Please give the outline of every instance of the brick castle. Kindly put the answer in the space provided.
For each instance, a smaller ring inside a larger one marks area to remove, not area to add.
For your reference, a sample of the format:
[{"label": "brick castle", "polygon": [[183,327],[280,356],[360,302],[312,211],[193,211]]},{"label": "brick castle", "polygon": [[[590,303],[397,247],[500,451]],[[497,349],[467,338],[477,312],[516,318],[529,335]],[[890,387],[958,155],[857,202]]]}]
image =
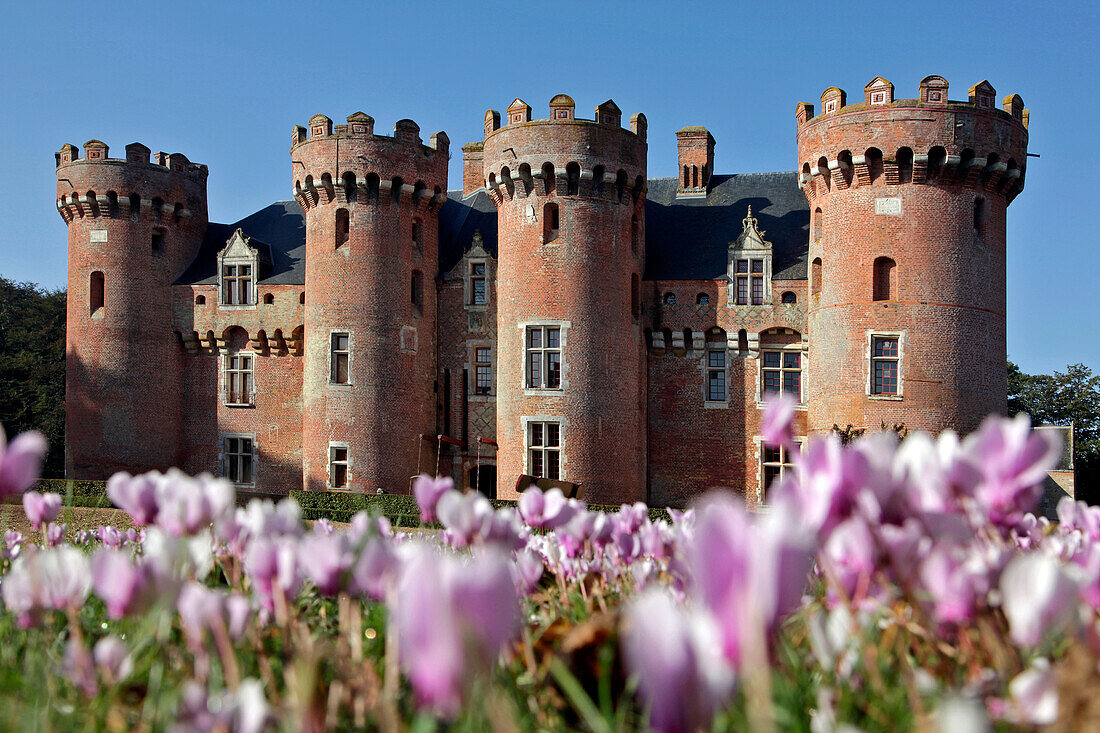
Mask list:
[{"label": "brick castle", "polygon": [[949,101],[947,81],[929,75],[913,99],[895,99],[892,83],[876,76],[855,104],[837,87],[796,108],[798,171],[724,175],[715,171],[715,138],[702,126],[677,131],[679,163],[675,178],[649,178],[646,117],[635,113],[624,128],[615,102],[599,104],[591,120],[576,118],[574,100],[562,94],[549,101],[549,119],[533,119],[531,107],[517,98],[504,112],[486,111],[483,140],[463,146],[463,188],[448,192],[449,138],[437,131],[424,143],[416,122],[399,120],[391,136],[375,134],[373,118],[359,111],[338,126],[321,114],[292,129],[289,170],[294,200],[275,203],[231,225],[208,222],[205,166],[133,143],[119,160],[96,140],[57,153],[57,207],[69,230],[66,475],[91,479],[170,466],[227,476],[242,488],[278,495],[297,488],[405,492],[417,472],[451,473],[460,485],[510,499],[521,474],[582,483],[590,502],[678,505],[713,486],[731,487],[755,504],[792,458],[759,442],[762,400],[768,392],[788,392],[801,402],[796,424],[803,437],[841,426],[971,431],[986,414],[1006,410],[1006,208],[1025,184],[1028,112],[1015,94],[1000,101],[988,81],[970,88],[968,101]]}]

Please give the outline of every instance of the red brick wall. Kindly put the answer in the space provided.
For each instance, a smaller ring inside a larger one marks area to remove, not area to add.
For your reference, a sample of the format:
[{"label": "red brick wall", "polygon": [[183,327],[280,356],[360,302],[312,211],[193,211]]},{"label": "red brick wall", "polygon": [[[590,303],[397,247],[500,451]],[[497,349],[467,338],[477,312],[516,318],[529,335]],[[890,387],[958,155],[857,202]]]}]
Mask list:
[{"label": "red brick wall", "polygon": [[[354,491],[407,491],[416,467],[420,433],[435,434],[436,319],[437,311],[435,277],[438,267],[438,209],[444,199],[447,182],[448,142],[442,132],[432,136],[432,148],[421,144],[416,124],[406,120],[395,124],[395,137],[376,136],[369,128],[358,133],[339,125],[333,135],[326,118],[314,117],[308,139],[303,131],[291,151],[293,180],[297,199],[306,213],[306,249],[305,361],[303,383],[303,470],[306,489],[324,489],[328,482],[328,448],[331,440],[348,443],[351,462],[349,488]],[[350,385],[330,385],[330,333],[343,330],[351,333]],[[335,247],[336,209],[347,208],[350,218],[349,243]],[[414,268],[422,273],[422,309],[415,309],[410,301],[410,282]],[[348,201],[342,184],[344,172],[353,172],[358,185],[354,201]],[[416,248],[411,237],[414,217],[422,221],[422,246]],[[382,179],[376,201],[367,187],[370,173]],[[408,340],[402,349],[402,330],[416,329],[415,351]],[[390,188],[397,177],[402,187],[395,198]],[[332,188],[326,187],[324,174],[331,176]]]},{"label": "red brick wall", "polygon": [[[57,180],[58,209],[69,228],[69,257],[66,350],[66,475],[88,479],[103,479],[120,470],[165,469],[179,462],[182,403],[182,353],[172,328],[170,284],[192,260],[207,227],[206,167],[192,164],[179,154],[158,154],[158,163],[151,163],[148,149],[136,144],[129,146],[128,160],[108,158],[107,146],[91,140],[81,159],[73,146],[65,146],[58,157]],[[104,274],[104,308],[93,315],[90,309],[90,276],[97,271]],[[163,232],[163,252],[154,253],[152,245],[153,229]],[[93,234],[106,232],[106,242],[92,242]],[[130,195],[140,197],[140,206],[130,207]]]},{"label": "red brick wall", "polygon": [[470,143],[463,146],[463,181],[462,194],[464,198],[484,187],[483,143]]},{"label": "red brick wall", "polygon": [[[809,257],[823,259],[821,295],[811,296],[809,319],[812,358],[810,428],[820,432],[836,424],[876,429],[882,424],[904,423],[909,429],[970,431],[987,413],[1004,411],[1006,404],[1005,277],[1005,209],[1022,187],[1022,169],[1026,161],[1027,132],[1021,120],[995,109],[980,110],[968,103],[922,105],[904,100],[882,108],[856,104],[800,124],[798,134],[799,159],[811,211],[821,207],[822,237],[816,237],[818,214],[813,215]],[[875,398],[867,395],[870,364],[868,333],[874,331],[902,332],[902,398]],[[895,292],[888,301],[873,301],[872,270],[877,257],[890,257],[897,263]],[[940,146],[948,156],[940,173],[931,178],[924,157]],[[987,211],[980,233],[974,226],[974,198],[983,197]],[[859,160],[872,145],[882,151],[881,175],[870,160]],[[844,150],[853,155],[851,182],[845,174]],[[917,156],[911,169],[906,171],[904,147]]]},{"label": "red brick wall", "polygon": [[[631,314],[631,277],[642,273],[644,262],[644,190],[635,190],[639,175],[644,189],[647,150],[643,139],[620,127],[588,121],[537,121],[507,125],[488,134],[485,141],[485,175],[498,208],[499,221],[497,422],[499,487],[502,498],[513,494],[506,488],[526,467],[522,418],[544,416],[564,420],[562,431],[563,479],[585,483],[585,497],[595,503],[614,503],[645,498],[645,378],[642,321]],[[539,393],[524,389],[524,323],[561,322],[563,334],[562,390]],[[560,206],[560,233],[556,241],[543,245],[544,205],[550,201]],[[532,175],[541,173],[545,161],[555,166],[555,182],[548,191],[545,180],[534,176],[528,185],[521,176],[521,164],[529,164]],[[574,161],[582,172],[575,194],[570,192],[566,166]],[[598,164],[604,166],[606,176],[598,192],[590,176]],[[635,254],[631,244],[631,217],[638,218],[638,246]],[[625,183],[620,196],[615,183],[620,169]],[[506,166],[514,181],[504,181]]]}]

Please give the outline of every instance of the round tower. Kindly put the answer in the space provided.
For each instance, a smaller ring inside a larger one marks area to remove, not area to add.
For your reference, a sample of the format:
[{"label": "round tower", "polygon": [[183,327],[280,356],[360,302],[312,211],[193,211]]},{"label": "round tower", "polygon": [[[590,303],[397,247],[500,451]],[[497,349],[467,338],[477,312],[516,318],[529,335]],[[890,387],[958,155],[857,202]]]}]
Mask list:
[{"label": "round tower", "polygon": [[836,425],[872,429],[902,423],[910,430],[969,432],[988,414],[1006,410],[1006,208],[1023,187],[1026,167],[1028,113],[1018,95],[1007,96],[998,110],[993,87],[984,81],[970,89],[968,101],[948,101],[948,84],[942,77],[930,76],[921,81],[917,99],[894,100],[894,85],[878,76],[866,86],[864,102],[847,106],[844,91],[830,87],[821,97],[822,113],[815,117],[812,104],[797,107],[800,182],[811,207],[808,326],[814,370],[809,375],[809,430],[826,431]]},{"label": "round tower", "polygon": [[137,142],[126,146],[126,159],[110,159],[107,144],[94,140],[86,142],[82,159],[76,146],[67,143],[56,156],[57,209],[69,227],[66,350],[66,476],[82,479],[105,479],[117,471],[163,470],[180,462],[182,352],[173,328],[171,285],[196,255],[207,228],[206,166],[192,163],[183,155],[159,153],[150,162],[150,149]]},{"label": "round tower", "polygon": [[393,137],[375,135],[373,118],[361,112],[348,116],[346,125],[335,126],[323,114],[312,117],[307,128],[294,127],[291,150],[293,186],[306,218],[305,353],[303,396],[303,470],[306,489],[338,488],[359,491],[406,491],[417,469],[421,434],[435,434],[435,347],[437,316],[438,212],[445,198],[450,141],[444,132],[432,134],[429,147],[422,144],[419,127],[411,119],[396,122]]},{"label": "round tower", "polygon": [[596,107],[594,120],[575,119],[573,99],[561,94],[550,100],[550,119],[532,120],[530,107],[517,98],[508,108],[504,126],[492,109],[485,116],[484,159],[486,186],[498,209],[498,271],[497,465],[502,487],[523,473],[585,484],[584,497],[594,503],[618,503],[646,498],[646,424],[644,346],[639,290],[644,261],[644,216],[647,147],[645,115],[634,115],[630,130],[622,129],[620,109],[610,100]]}]

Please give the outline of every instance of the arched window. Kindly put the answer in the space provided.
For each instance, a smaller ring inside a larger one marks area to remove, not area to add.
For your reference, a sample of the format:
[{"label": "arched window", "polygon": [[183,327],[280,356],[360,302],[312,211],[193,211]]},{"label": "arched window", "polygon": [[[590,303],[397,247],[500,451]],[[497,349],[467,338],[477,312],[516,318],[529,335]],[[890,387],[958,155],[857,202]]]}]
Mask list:
[{"label": "arched window", "polygon": [[825,184],[826,190],[831,190],[831,173],[828,164],[828,160],[825,156],[821,156],[818,161],[817,165],[819,172]]},{"label": "arched window", "polygon": [[668,292],[664,294],[663,301],[664,305],[669,306],[674,306],[676,303],[676,296],[673,292]]},{"label": "arched window", "polygon": [[819,257],[813,260],[811,267],[811,277],[810,279],[811,295],[820,295],[821,290],[822,270],[822,259]]},{"label": "arched window", "polygon": [[897,269],[895,261],[888,257],[879,257],[873,263],[873,301],[884,301],[896,298],[896,273]]},{"label": "arched window", "polygon": [[896,158],[896,163],[898,168],[899,184],[911,183],[913,175],[914,155],[912,148],[907,147],[902,147],[897,151]]},{"label": "arched window", "polygon": [[797,296],[795,292],[791,291],[786,291],[782,293],[781,302],[785,304],[793,304],[797,302]]},{"label": "arched window", "polygon": [[264,295],[264,303],[268,305],[274,304],[274,297],[272,293],[268,293]]},{"label": "arched window", "polygon": [[821,208],[817,207],[814,212],[813,217],[813,235],[814,241],[821,241],[823,234],[823,213]]},{"label": "arched window", "polygon": [[696,306],[710,306],[710,296],[705,293],[698,293],[696,299]]},{"label": "arched window", "polygon": [[301,304],[305,304],[305,293],[306,292],[302,291],[299,296],[299,303]]},{"label": "arched window", "polygon": [[560,225],[559,216],[559,206],[555,203],[548,203],[544,205],[543,215],[544,243],[552,242],[558,238]]},{"label": "arched window", "polygon": [[129,195],[130,209],[130,217],[132,221],[137,221],[140,219],[141,205],[141,197],[137,193]]},{"label": "arched window", "polygon": [[566,167],[567,181],[567,195],[577,195],[579,192],[580,168],[578,163],[574,162],[569,162]]},{"label": "arched window", "polygon": [[338,248],[348,243],[350,236],[350,219],[348,210],[344,208],[340,208],[336,211],[335,234],[335,246]]},{"label": "arched window", "polygon": [[869,148],[865,154],[865,158],[869,176],[870,183],[875,183],[875,181],[882,177],[884,172],[883,159],[883,153],[877,148]]},{"label": "arched window", "polygon": [[195,305],[205,305],[206,301],[205,295],[198,295],[195,299]]},{"label": "arched window", "polygon": [[119,218],[119,209],[118,196],[115,191],[108,191],[107,195],[108,203],[108,216],[112,218]]},{"label": "arched window", "polygon": [[625,192],[627,184],[627,175],[625,171],[621,169],[617,172],[616,179],[616,193],[618,202],[622,202]]},{"label": "arched window", "polygon": [[638,318],[640,315],[640,281],[637,273],[633,273],[631,276],[631,311],[634,318]]},{"label": "arched window", "polygon": [[743,356],[748,350],[748,338],[746,329],[740,329],[738,333],[738,350]]},{"label": "arched window", "polygon": [[422,273],[418,270],[413,270],[411,278],[410,295],[410,300],[414,313],[418,315],[422,313],[423,305],[423,280]]},{"label": "arched window", "polygon": [[343,185],[346,201],[352,202],[357,200],[357,185],[355,173],[348,171],[343,176]]},{"label": "arched window", "polygon": [[421,219],[418,218],[413,220],[411,234],[414,247],[419,251],[421,251],[423,246],[423,225]]},{"label": "arched window", "polygon": [[690,187],[690,169],[688,165],[683,165],[683,187],[686,188]]},{"label": "arched window", "polygon": [[692,175],[691,177],[692,187],[699,187],[698,168],[695,164],[691,166]]},{"label": "arched window", "polygon": [[102,314],[105,307],[105,284],[104,273],[100,271],[95,271],[90,274],[89,295],[89,307],[91,315]]},{"label": "arched window", "polygon": [[593,189],[596,194],[602,193],[605,173],[605,169],[603,165],[596,165],[593,170]]},{"label": "arched window", "polygon": [[933,180],[939,176],[946,161],[947,154],[945,148],[941,146],[935,146],[929,150],[926,176],[928,180]]},{"label": "arched window", "polygon": [[637,254],[639,250],[640,230],[638,218],[637,216],[633,216],[631,222],[631,248],[633,253]]},{"label": "arched window", "polygon": [[366,196],[368,202],[377,202],[379,198],[380,179],[378,175],[374,173],[369,173],[366,179]]},{"label": "arched window", "polygon": [[555,190],[556,183],[555,178],[555,169],[553,163],[547,162],[542,165],[542,175],[543,181],[545,188],[543,192],[548,193]]},{"label": "arched window", "polygon": [[391,188],[390,192],[391,198],[394,204],[399,204],[404,182],[402,178],[398,176],[393,178],[391,182]]}]

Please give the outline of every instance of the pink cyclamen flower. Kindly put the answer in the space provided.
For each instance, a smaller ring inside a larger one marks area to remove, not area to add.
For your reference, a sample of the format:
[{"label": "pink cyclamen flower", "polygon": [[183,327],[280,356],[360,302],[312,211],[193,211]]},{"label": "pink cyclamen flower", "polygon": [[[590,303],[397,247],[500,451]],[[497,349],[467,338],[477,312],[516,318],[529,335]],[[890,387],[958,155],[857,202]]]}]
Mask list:
[{"label": "pink cyclamen flower", "polygon": [[409,543],[394,597],[390,599],[390,618],[398,635],[401,661],[420,703],[448,717],[457,714],[461,707],[464,692],[474,677],[487,672],[507,642],[514,638],[520,628],[520,605],[507,556],[495,550],[488,550],[464,560],[421,543]]},{"label": "pink cyclamen flower", "polygon": [[116,620],[140,611],[146,607],[154,588],[149,566],[142,564],[135,564],[128,553],[115,549],[101,549],[92,556],[91,562],[92,584],[95,594],[105,603],[109,617]]},{"label": "pink cyclamen flower", "polygon": [[97,536],[104,546],[112,548],[121,548],[126,537],[119,529],[113,526],[100,526],[97,530]]},{"label": "pink cyclamen flower", "polygon": [[63,543],[65,534],[67,530],[67,524],[58,524],[52,522],[46,526],[45,536],[46,534],[46,543],[48,547],[55,547]]},{"label": "pink cyclamen flower", "polygon": [[1036,646],[1046,635],[1056,633],[1071,625],[1076,618],[1078,587],[1076,582],[1057,559],[1041,554],[1017,555],[1010,561],[1001,575],[1000,584],[1003,610],[1009,623],[1009,637],[1019,646]]},{"label": "pink cyclamen flower", "polygon": [[28,491],[23,494],[22,502],[27,518],[36,530],[56,519],[60,513],[62,502],[61,496],[56,493],[49,493],[41,494],[36,491]]},{"label": "pink cyclamen flower", "polygon": [[21,494],[33,485],[39,477],[43,459],[48,447],[47,441],[41,433],[34,431],[22,433],[8,444],[2,426],[0,426],[0,496]]},{"label": "pink cyclamen flower", "polygon": [[413,493],[420,508],[421,522],[432,522],[437,520],[437,505],[443,496],[454,489],[454,481],[449,477],[439,477],[433,478],[427,475],[419,475],[413,483]]},{"label": "pink cyclamen flower", "polygon": [[765,406],[761,420],[760,431],[764,445],[776,447],[782,446],[790,449],[794,447],[794,420],[797,404],[797,400],[791,395],[785,393],[780,395],[770,394],[765,397]]},{"label": "pink cyclamen flower", "polygon": [[135,476],[123,472],[113,474],[107,483],[107,494],[113,504],[129,514],[134,524],[140,527],[155,523],[159,508],[157,500],[157,474],[151,473]]},{"label": "pink cyclamen flower", "polygon": [[552,488],[544,492],[536,487],[530,487],[522,493],[517,503],[517,508],[525,523],[532,528],[540,529],[556,529],[565,525],[577,514],[577,509],[564,495],[560,489]]},{"label": "pink cyclamen flower", "polygon": [[1059,701],[1055,675],[1046,659],[1041,658],[1034,661],[1031,667],[1018,675],[1009,684],[1009,691],[1011,698],[1011,708],[1007,716],[1013,723],[1040,726],[1052,725],[1058,718]]},{"label": "pink cyclamen flower", "polygon": [[7,608],[17,615],[20,626],[25,628],[34,624],[40,612],[48,610],[61,610],[82,605],[91,587],[89,561],[84,552],[70,545],[63,546],[27,553],[14,560],[0,587],[0,592]]},{"label": "pink cyclamen flower", "polygon": [[626,610],[626,628],[623,650],[626,666],[630,673],[637,676],[639,694],[649,707],[649,725],[652,730],[664,732],[693,731],[708,727],[715,712],[726,702],[733,691],[735,678],[733,669],[721,654],[721,634],[708,614],[698,611],[689,611],[677,604],[665,592],[649,591],[633,600]]},{"label": "pink cyclamen flower", "polygon": [[319,532],[315,526],[314,531],[306,535],[299,541],[297,549],[297,562],[306,577],[312,581],[322,595],[331,596],[335,595],[345,588],[347,572],[354,560],[346,533],[326,533],[322,528]]},{"label": "pink cyclamen flower", "polygon": [[515,554],[515,563],[513,567],[513,573],[518,590],[525,595],[533,593],[537,588],[543,575],[545,568],[543,561],[533,552],[529,550],[523,550]]},{"label": "pink cyclamen flower", "polygon": [[455,491],[445,493],[438,503],[437,510],[439,520],[445,528],[445,538],[448,543],[457,548],[463,548],[482,540],[491,530],[494,517],[494,512],[487,498],[479,493],[473,492],[465,494]]},{"label": "pink cyclamen flower", "polygon": [[390,540],[382,536],[369,536],[350,569],[349,592],[358,595],[364,595],[376,601],[385,600],[387,590],[391,588],[395,582],[400,568],[400,561]]},{"label": "pink cyclamen flower", "polygon": [[1024,513],[1034,510],[1041,495],[1041,484],[1046,478],[1048,470],[1054,467],[1061,453],[1061,440],[1055,431],[1032,431],[1029,416],[1021,414],[1012,419],[994,415],[985,419],[978,431],[970,435],[963,441],[961,461],[976,479],[972,494],[986,512],[991,522],[1007,527],[1015,525]]},{"label": "pink cyclamen flower", "polygon": [[979,554],[966,547],[934,547],[920,565],[918,575],[921,589],[925,595],[934,619],[941,624],[962,624],[970,621],[976,616],[976,606],[979,598],[984,598],[989,589],[989,573]]},{"label": "pink cyclamen flower", "polygon": [[123,680],[128,677],[134,667],[126,643],[116,636],[109,635],[99,640],[94,646],[92,654],[96,666],[109,682],[115,682]]}]

